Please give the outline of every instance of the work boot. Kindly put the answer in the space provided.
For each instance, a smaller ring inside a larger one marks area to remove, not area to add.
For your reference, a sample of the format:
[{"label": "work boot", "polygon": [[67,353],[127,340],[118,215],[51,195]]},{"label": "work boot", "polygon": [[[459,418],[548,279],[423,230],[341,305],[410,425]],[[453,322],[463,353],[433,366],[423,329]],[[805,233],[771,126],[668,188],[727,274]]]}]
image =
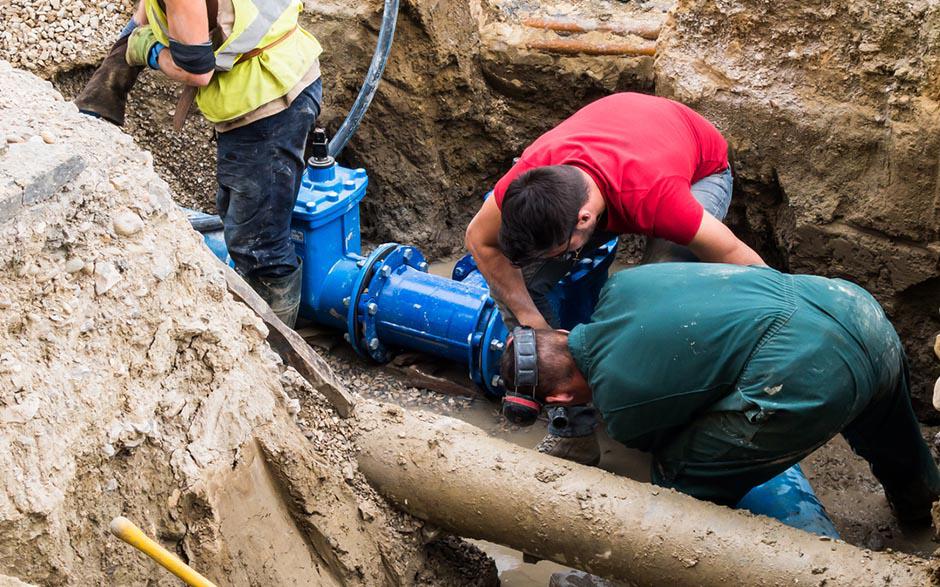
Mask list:
[{"label": "work boot", "polygon": [[129,37],[125,36],[116,41],[109,53],[93,74],[80,93],[73,101],[81,112],[102,118],[118,126],[123,126],[125,119],[125,112],[127,97],[143,68],[129,66],[124,59]]},{"label": "work boot", "polygon": [[886,497],[897,520],[902,523],[914,525],[928,525],[931,520],[931,510],[933,505],[940,497],[937,493],[931,490],[924,481],[918,480],[917,482],[908,484],[902,487],[894,486],[889,490],[887,486],[883,486]]},{"label": "work boot", "polygon": [[570,437],[564,437],[551,434],[547,434],[537,446],[536,450],[541,453],[550,455],[584,465],[591,466],[598,466],[601,457],[599,444],[595,434],[592,433],[586,436]]},{"label": "work boot", "polygon": [[276,316],[290,328],[294,328],[298,313],[301,295],[302,277],[302,262],[292,273],[283,277],[268,277],[246,278],[247,282],[268,304]]}]

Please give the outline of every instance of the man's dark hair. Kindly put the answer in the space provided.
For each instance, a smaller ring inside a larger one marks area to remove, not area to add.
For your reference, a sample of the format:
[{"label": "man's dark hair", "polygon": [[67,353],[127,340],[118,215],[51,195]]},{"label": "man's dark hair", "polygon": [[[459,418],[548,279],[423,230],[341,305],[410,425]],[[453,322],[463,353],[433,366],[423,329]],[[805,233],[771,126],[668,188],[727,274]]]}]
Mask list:
[{"label": "man's dark hair", "polygon": [[552,249],[568,242],[578,221],[578,212],[588,199],[588,183],[577,168],[565,165],[553,165],[534,168],[515,178],[506,189],[501,208],[502,217],[498,240],[501,251],[513,264],[522,265],[532,260],[543,257]]},{"label": "man's dark hair", "polygon": [[[534,393],[536,399],[543,402],[546,396],[552,392],[574,374],[577,367],[569,350],[567,342],[568,336],[565,332],[554,330],[541,329],[535,331],[537,354],[538,381]],[[500,368],[500,375],[507,389],[513,389],[515,385],[515,357],[511,346],[502,354]]]}]

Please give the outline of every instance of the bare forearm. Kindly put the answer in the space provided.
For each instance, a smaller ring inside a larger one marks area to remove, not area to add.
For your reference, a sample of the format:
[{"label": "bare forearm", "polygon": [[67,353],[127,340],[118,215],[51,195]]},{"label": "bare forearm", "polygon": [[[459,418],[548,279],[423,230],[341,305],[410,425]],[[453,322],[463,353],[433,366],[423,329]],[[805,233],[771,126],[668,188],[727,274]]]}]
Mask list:
[{"label": "bare forearm", "polygon": [[741,265],[766,265],[765,261],[751,248],[742,242],[739,246],[726,254],[721,262],[725,263]]},{"label": "bare forearm", "polygon": [[160,71],[173,80],[181,82],[187,85],[202,87],[207,85],[212,78],[213,72],[198,74],[194,74],[186,71],[177,66],[169,49],[164,49],[159,53],[158,60]]},{"label": "bare forearm", "polygon": [[707,262],[732,264],[741,265],[766,265],[762,258],[752,249],[748,245],[738,240],[736,246],[724,248],[703,248],[699,251],[693,250],[701,261]]},{"label": "bare forearm", "polygon": [[489,286],[492,297],[499,300],[509,308],[521,324],[538,328],[550,328],[537,308],[528,292],[520,269],[513,266],[498,249],[490,247],[476,247],[472,252],[481,272],[486,279]]},{"label": "bare forearm", "polygon": [[[168,17],[169,35],[171,40],[185,45],[198,45],[209,42],[209,21],[206,3],[189,0],[166,0],[166,8]],[[208,85],[214,72],[210,71],[204,73],[192,73],[181,68],[177,65],[170,50],[162,50],[158,58],[160,69],[163,73],[172,79],[188,85],[202,87]]]},{"label": "bare forearm", "polygon": [[699,230],[688,247],[699,259],[705,262],[723,263],[743,265],[762,265],[766,264],[760,256],[746,244],[736,237],[729,228],[709,214],[705,212]]}]

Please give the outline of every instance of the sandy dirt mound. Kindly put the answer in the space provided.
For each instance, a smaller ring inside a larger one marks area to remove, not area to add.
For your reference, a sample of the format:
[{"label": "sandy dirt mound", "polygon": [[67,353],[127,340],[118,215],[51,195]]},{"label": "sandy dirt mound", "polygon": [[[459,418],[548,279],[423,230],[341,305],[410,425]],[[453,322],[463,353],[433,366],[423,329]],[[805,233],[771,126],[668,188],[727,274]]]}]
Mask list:
[{"label": "sandy dirt mound", "polygon": [[388,508],[359,476],[349,442],[355,422],[339,419],[315,390],[292,369],[286,369],[265,341],[266,325],[228,294],[221,268],[175,206],[168,187],[153,171],[151,157],[113,126],[81,115],[47,83],[0,61],[0,437],[0,574],[43,585],[175,584],[175,580],[133,550],[107,535],[107,523],[116,515],[124,514],[219,584],[483,584],[485,561],[476,561],[476,581],[453,581],[456,566],[444,559],[463,560],[460,543],[424,550],[435,531]]},{"label": "sandy dirt mound", "polygon": [[733,144],[741,188],[731,223],[757,245],[773,264],[794,272],[808,272],[848,278],[870,289],[887,309],[904,340],[914,365],[915,398],[920,400],[920,416],[936,420],[929,398],[937,371],[931,345],[940,325],[937,305],[940,295],[938,228],[940,224],[938,160],[940,138],[940,7],[936,2],[868,1],[837,3],[826,0],[786,4],[752,0],[713,2],[682,0],[660,39],[656,67],[656,92],[690,104],[716,122]]}]

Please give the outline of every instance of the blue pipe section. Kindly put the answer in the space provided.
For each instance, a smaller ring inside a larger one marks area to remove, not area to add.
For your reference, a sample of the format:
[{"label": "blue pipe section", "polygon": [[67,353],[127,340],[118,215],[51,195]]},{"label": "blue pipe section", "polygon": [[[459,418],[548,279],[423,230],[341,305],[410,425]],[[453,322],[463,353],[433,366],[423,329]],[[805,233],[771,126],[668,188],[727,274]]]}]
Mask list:
[{"label": "blue pipe section", "polygon": [[[305,171],[292,217],[291,236],[297,255],[303,259],[301,317],[345,331],[344,336],[358,354],[380,363],[387,362],[397,351],[411,349],[467,365],[471,379],[490,397],[500,397],[505,391],[499,377],[499,365],[508,332],[489,292],[489,287],[470,254],[457,261],[451,279],[429,274],[426,260],[417,248],[390,242],[379,246],[365,257],[361,250],[359,206],[369,181],[365,169],[346,169],[327,157],[314,160]],[[835,538],[838,534],[798,465],[749,492],[736,507],[776,518],[792,526]],[[566,330],[589,320],[614,258],[616,238],[586,256],[555,288],[549,298]],[[202,232],[207,245],[218,258],[231,265],[218,218],[189,210],[190,222]]]},{"label": "blue pipe section", "polygon": [[801,469],[800,465],[796,464],[770,480],[754,488],[736,505],[736,509],[745,509],[757,514],[774,518],[785,524],[822,536],[838,539],[839,534]]}]

